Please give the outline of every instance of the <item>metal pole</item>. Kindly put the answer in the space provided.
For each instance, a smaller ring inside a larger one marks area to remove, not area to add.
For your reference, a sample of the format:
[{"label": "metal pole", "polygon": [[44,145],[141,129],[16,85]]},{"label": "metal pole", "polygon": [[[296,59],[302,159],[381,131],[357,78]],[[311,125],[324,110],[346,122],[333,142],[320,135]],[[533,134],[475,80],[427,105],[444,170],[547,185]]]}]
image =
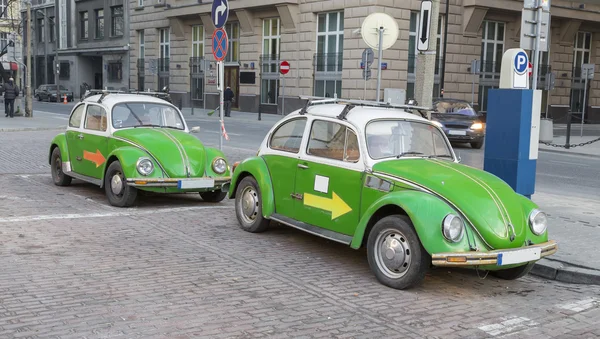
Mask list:
[{"label": "metal pole", "polygon": [[539,0],[537,6],[537,23],[535,47],[534,57],[532,90],[537,90],[537,85],[538,71],[540,55],[540,37],[541,33],[542,19],[543,12],[541,5]]},{"label": "metal pole", "polygon": [[583,101],[582,114],[580,132],[581,133],[580,136],[583,137],[583,128],[585,115],[586,105],[587,90],[588,80],[588,71],[586,68],[585,72],[584,89],[584,96]]},{"label": "metal pole", "polygon": [[284,115],[285,115],[284,105],[285,103],[285,76],[282,76],[282,110],[281,114]]},{"label": "metal pole", "polygon": [[570,143],[571,127],[571,123],[572,113],[570,109],[567,113],[567,128],[566,135],[565,148],[568,149],[570,148]]},{"label": "metal pole", "polygon": [[447,37],[448,33],[449,11],[449,1],[451,0],[446,0],[445,13],[446,13],[445,17],[444,28],[443,49],[442,56],[443,59],[441,68],[440,73],[440,97],[443,97],[444,93],[445,71],[446,59],[446,55]]},{"label": "metal pole", "polygon": [[367,79],[367,75],[368,69],[367,62],[368,58],[367,53],[364,53],[364,57],[365,56],[363,60],[364,69],[363,74],[364,83],[363,100],[366,100],[366,95]]},{"label": "metal pole", "polygon": [[[219,82],[220,102],[220,121],[223,126],[224,123],[223,121],[224,117],[224,90],[225,86],[224,81],[224,65],[223,61],[219,61],[217,65],[218,71]],[[220,136],[219,145],[219,149],[222,150],[223,146],[223,131],[221,130],[219,134]]]},{"label": "metal pole", "polygon": [[59,78],[59,68],[58,51],[59,47],[58,38],[58,25],[57,21],[58,15],[58,2],[55,2],[54,11],[55,13],[53,21],[54,21],[55,31],[54,35],[55,43],[55,59],[56,67],[55,82],[57,94],[57,102],[60,102]]},{"label": "metal pole", "polygon": [[[26,4],[27,10],[27,36],[26,43],[27,65],[31,66],[32,59],[31,56],[31,2],[27,0]],[[27,75],[26,92],[26,103],[25,112],[27,117],[33,117],[32,103],[31,80],[31,73],[33,69],[32,67],[31,70],[26,71]]]},{"label": "metal pole", "polygon": [[379,34],[378,55],[378,59],[379,67],[378,71],[377,90],[376,101],[379,102],[380,100],[381,77],[382,67],[382,52],[383,32],[384,28],[380,26],[379,30]]},{"label": "metal pole", "polygon": [[[475,85],[474,87],[475,79],[475,74],[472,69],[472,95],[471,106],[475,105],[474,104],[474,89]],[[480,102],[479,104],[481,104]]]}]

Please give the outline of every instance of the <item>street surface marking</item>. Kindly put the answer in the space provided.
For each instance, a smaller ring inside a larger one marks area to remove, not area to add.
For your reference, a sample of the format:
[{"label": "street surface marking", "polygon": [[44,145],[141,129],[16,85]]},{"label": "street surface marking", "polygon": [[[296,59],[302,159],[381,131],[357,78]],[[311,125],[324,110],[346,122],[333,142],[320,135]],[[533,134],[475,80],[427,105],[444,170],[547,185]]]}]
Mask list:
[{"label": "street surface marking", "polygon": [[538,175],[546,176],[551,177],[565,179],[577,179],[576,177],[566,176],[553,174],[543,173],[538,173]]},{"label": "street surface marking", "polygon": [[64,120],[69,120],[70,110],[69,111],[69,112],[63,114],[59,113],[48,112],[44,111],[40,111],[34,110],[34,114],[51,115],[55,117],[53,118]]},{"label": "street surface marking", "polygon": [[500,334],[512,332],[519,330],[526,329],[531,327],[537,325],[537,323],[527,318],[523,317],[516,317],[504,321],[500,323],[493,324],[481,326],[478,328],[492,336],[496,336]]},{"label": "street surface marking", "polygon": [[[200,133],[205,132],[217,134],[221,134],[221,132],[219,131],[207,130],[203,130],[205,131],[201,131]],[[237,136],[242,136],[242,134],[230,133],[229,132],[226,134],[230,135]]]},{"label": "street surface marking", "polygon": [[163,213],[179,213],[183,212],[210,209],[230,209],[232,206],[196,206],[194,207],[166,208],[143,210],[136,210],[121,212],[94,213],[82,214],[66,214],[44,215],[25,216],[0,218],[0,223],[23,222],[48,220],[73,219],[94,218],[122,217],[149,215]]},{"label": "street surface marking", "polygon": [[594,307],[600,305],[600,299],[592,298],[582,300],[568,304],[561,304],[557,307],[568,310],[575,312],[580,312]]},{"label": "street surface marking", "polygon": [[[552,160],[548,160],[549,162],[556,163],[564,164],[573,166],[575,164],[572,162],[562,161]],[[576,164],[577,167],[590,167],[589,165],[583,164]]]}]

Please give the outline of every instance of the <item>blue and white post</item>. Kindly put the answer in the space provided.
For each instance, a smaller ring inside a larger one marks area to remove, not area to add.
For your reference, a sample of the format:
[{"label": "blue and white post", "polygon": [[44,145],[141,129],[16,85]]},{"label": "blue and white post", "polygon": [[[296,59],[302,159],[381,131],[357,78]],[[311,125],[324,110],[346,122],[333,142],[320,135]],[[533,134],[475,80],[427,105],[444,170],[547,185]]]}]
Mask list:
[{"label": "blue and white post", "polygon": [[489,89],[488,94],[488,106],[486,122],[486,136],[484,162],[484,170],[497,176],[506,182],[518,193],[530,198],[535,189],[536,167],[539,144],[539,131],[541,108],[541,90],[535,90],[529,89],[529,82],[528,69],[529,59],[524,50],[519,48],[506,50],[502,59],[499,89]]}]

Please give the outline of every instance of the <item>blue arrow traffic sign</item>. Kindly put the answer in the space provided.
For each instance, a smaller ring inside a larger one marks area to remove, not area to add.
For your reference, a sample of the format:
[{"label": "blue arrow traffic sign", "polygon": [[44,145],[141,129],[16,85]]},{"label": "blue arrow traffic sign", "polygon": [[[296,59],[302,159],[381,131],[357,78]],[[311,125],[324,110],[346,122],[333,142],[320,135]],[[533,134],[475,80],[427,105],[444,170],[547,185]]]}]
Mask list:
[{"label": "blue arrow traffic sign", "polygon": [[213,0],[211,16],[213,23],[216,28],[222,28],[228,20],[229,8],[227,0]]},{"label": "blue arrow traffic sign", "polygon": [[213,55],[216,61],[223,61],[227,54],[228,46],[228,37],[226,32],[223,28],[219,28],[214,31],[212,38],[212,45]]}]

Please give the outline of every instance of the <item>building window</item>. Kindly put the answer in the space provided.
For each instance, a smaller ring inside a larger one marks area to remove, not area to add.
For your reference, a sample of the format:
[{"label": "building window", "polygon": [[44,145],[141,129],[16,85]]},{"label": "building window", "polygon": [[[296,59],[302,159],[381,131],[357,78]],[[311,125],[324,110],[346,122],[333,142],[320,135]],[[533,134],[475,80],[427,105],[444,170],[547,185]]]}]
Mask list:
[{"label": "building window", "polygon": [[263,22],[263,38],[262,51],[261,76],[261,104],[277,104],[279,85],[279,72],[280,34],[280,18],[264,19]]},{"label": "building window", "polygon": [[317,53],[315,59],[315,76],[314,95],[319,96],[332,97],[336,94],[341,97],[342,82],[341,77],[343,54],[344,26],[344,16],[343,12],[332,12],[328,13],[322,13],[318,15],[317,26]]},{"label": "building window", "polygon": [[122,80],[122,63],[120,62],[109,62],[108,67],[108,80],[110,81],[117,82]]},{"label": "building window", "polygon": [[192,26],[192,57],[195,58],[200,58],[204,56],[204,30],[202,25],[194,25],[196,26]]},{"label": "building window", "polygon": [[479,85],[478,100],[480,111],[487,111],[488,91],[493,88],[497,88],[499,84],[500,70],[504,48],[505,24],[501,22],[483,21],[482,26],[482,34],[483,32],[481,47],[481,71]]},{"label": "building window", "polygon": [[239,62],[239,42],[240,36],[239,23],[235,22],[226,24],[225,28],[229,41],[228,51],[225,58],[225,62]]},{"label": "building window", "polygon": [[144,5],[144,0],[138,0],[138,7],[143,7]]},{"label": "building window", "polygon": [[117,6],[111,7],[111,36],[123,36],[124,32],[124,17],[123,6],[121,5]]},{"label": "building window", "polygon": [[45,23],[43,18],[39,18],[41,19],[37,19],[37,25],[38,29],[37,34],[38,38],[38,42],[44,42],[45,38],[44,34],[45,32]]},{"label": "building window", "polygon": [[86,39],[88,38],[89,26],[88,13],[87,11],[85,12],[80,12],[80,38],[82,39]]},{"label": "building window", "polygon": [[145,84],[145,59],[144,61],[145,55],[145,35],[144,30],[140,30],[138,33],[139,52],[138,59],[137,67],[138,85],[138,90],[144,90]]},{"label": "building window", "polygon": [[[570,101],[571,111],[579,113],[583,112],[584,93],[585,79],[583,78],[582,67],[583,64],[590,63],[590,59],[592,47],[592,33],[579,31],[576,35],[573,52],[573,79],[571,89]],[[589,105],[589,100],[586,99],[586,105]],[[589,97],[589,91],[588,92],[588,99]]]},{"label": "building window", "polygon": [[60,64],[59,73],[59,79],[66,80],[68,80],[70,77],[70,63],[68,62],[62,62],[61,60]]},{"label": "building window", "polygon": [[104,18],[103,9],[96,9],[95,12],[95,38],[100,39],[104,37]]},{"label": "building window", "polygon": [[159,29],[159,60],[158,71],[159,83],[158,89],[160,90],[164,88],[169,86],[169,68],[170,46],[170,28]]},{"label": "building window", "polygon": [[0,0],[0,18],[7,18],[8,16],[8,0]]},{"label": "building window", "polygon": [[50,17],[49,20],[49,40],[50,42],[54,42],[55,40],[55,19],[54,17]]},{"label": "building window", "polygon": [[[418,26],[420,17],[420,12],[411,12],[410,19],[409,30],[408,73],[406,97],[409,98],[414,98],[415,94],[414,86],[416,81],[417,57],[418,52],[417,47]],[[440,15],[438,20],[435,71],[434,72],[434,80],[433,97],[439,96],[440,92],[440,71],[443,61],[441,57],[441,47],[443,43],[443,38],[444,16]],[[378,63],[375,63],[375,70],[377,67]]]},{"label": "building window", "polygon": [[159,47],[160,59],[168,59],[170,56],[170,28],[165,28],[163,29],[159,29]]},{"label": "building window", "polygon": [[145,39],[144,30],[140,30],[139,32],[138,30],[138,34],[139,52],[139,56],[137,56],[141,59],[144,59],[145,57]]},{"label": "building window", "polygon": [[2,50],[3,51],[6,47],[7,49],[8,41],[8,34],[6,33],[0,33],[0,50]]}]

